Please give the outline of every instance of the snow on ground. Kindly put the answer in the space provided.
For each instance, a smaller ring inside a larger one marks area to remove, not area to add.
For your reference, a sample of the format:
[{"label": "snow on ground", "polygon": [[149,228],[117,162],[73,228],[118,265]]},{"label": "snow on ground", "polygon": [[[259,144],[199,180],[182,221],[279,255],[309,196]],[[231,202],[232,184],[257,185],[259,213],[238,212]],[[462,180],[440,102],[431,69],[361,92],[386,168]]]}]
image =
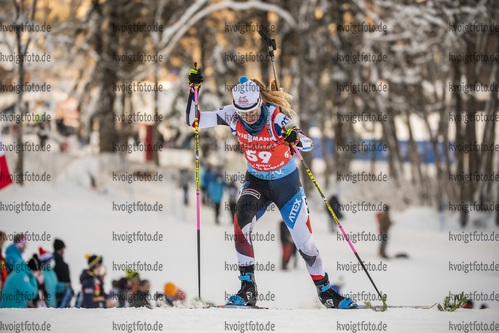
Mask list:
[{"label": "snow on ground", "polygon": [[352,332],[474,332],[498,331],[496,326],[493,330],[479,330],[486,324],[496,323],[499,313],[498,309],[476,310],[461,309],[451,313],[444,313],[434,310],[395,309],[382,313],[367,310],[345,311],[301,309],[289,310],[229,310],[213,309],[114,309],[102,310],[80,309],[52,309],[20,310],[8,309],[0,311],[0,321],[8,325],[27,320],[36,324],[50,324],[51,332],[184,332],[188,333],[211,332]]},{"label": "snow on ground", "polygon": [[[446,295],[463,292],[470,293],[477,309],[444,313],[437,310],[395,309],[380,313],[367,310],[347,311],[319,309],[315,288],[300,257],[296,269],[280,271],[279,212],[272,206],[254,229],[263,239],[254,241],[256,260],[266,270],[258,271],[256,276],[260,294],[265,298],[258,304],[272,309],[268,310],[181,309],[111,309],[107,310],[57,309],[0,310],[0,331],[15,331],[14,324],[27,320],[40,324],[45,321],[51,325],[51,332],[105,332],[118,331],[137,332],[147,330],[138,321],[148,325],[163,324],[162,332],[250,332],[255,331],[302,332],[344,331],[351,332],[381,331],[394,332],[498,331],[499,327],[487,330],[484,324],[498,323],[499,313],[498,270],[481,272],[450,271],[452,266],[472,262],[499,265],[499,242],[450,241],[448,237],[462,234],[455,215],[447,214],[444,229],[440,232],[439,215],[433,209],[417,207],[391,212],[395,224],[390,231],[388,254],[406,253],[410,258],[382,260],[378,257],[378,241],[356,241],[354,245],[362,259],[375,269],[370,274],[380,290],[388,295],[388,304],[401,305],[442,303]],[[33,172],[45,170],[53,174],[50,183],[28,183],[24,186],[9,186],[0,192],[0,201],[4,204],[25,201],[52,204],[51,212],[0,212],[1,229],[7,233],[24,232],[51,235],[51,241],[29,241],[25,256],[26,260],[41,246],[51,250],[54,237],[63,239],[67,246],[65,257],[70,266],[73,288],[79,289],[79,275],[86,265],[85,254],[102,254],[107,268],[106,289],[110,288],[111,280],[121,277],[124,273],[119,269],[123,264],[137,262],[162,265],[161,271],[140,271],[141,277],[151,280],[151,293],[162,290],[165,282],[172,281],[187,292],[189,300],[197,295],[196,208],[193,185],[190,189],[190,204],[185,208],[182,199],[182,192],[177,183],[178,171],[171,168],[154,169],[165,178],[160,182],[132,182],[112,181],[111,171],[152,170],[151,166],[112,158],[99,160],[91,156],[73,157],[56,153],[34,153],[27,156],[26,169]],[[218,304],[224,303],[227,295],[235,293],[239,287],[236,256],[232,239],[232,225],[227,211],[222,208],[221,225],[214,225],[212,209],[203,206],[201,216],[202,298]],[[314,236],[332,281],[343,281],[342,293],[352,295],[360,304],[375,297],[375,291],[364,272],[357,270],[357,260],[346,242],[328,227],[328,218],[318,193],[307,193]],[[373,212],[346,212],[342,225],[352,239],[360,232],[372,236],[378,234]],[[118,212],[112,210],[113,205],[136,201],[163,204],[162,212]],[[115,236],[139,231],[162,234],[162,242],[135,242],[117,241]],[[347,202],[357,197],[362,201],[367,195],[365,185],[341,184]],[[499,233],[490,219],[481,230],[470,224],[465,231],[477,231],[489,235]],[[389,188],[385,184],[375,195],[382,200],[390,200]],[[229,163],[226,169],[232,172],[243,171],[241,163]],[[7,155],[11,172],[13,171],[12,156]],[[486,304],[490,309],[477,310],[481,304]],[[96,188],[92,188],[91,174],[96,180]],[[493,296],[494,300],[483,299],[484,295]]]}]

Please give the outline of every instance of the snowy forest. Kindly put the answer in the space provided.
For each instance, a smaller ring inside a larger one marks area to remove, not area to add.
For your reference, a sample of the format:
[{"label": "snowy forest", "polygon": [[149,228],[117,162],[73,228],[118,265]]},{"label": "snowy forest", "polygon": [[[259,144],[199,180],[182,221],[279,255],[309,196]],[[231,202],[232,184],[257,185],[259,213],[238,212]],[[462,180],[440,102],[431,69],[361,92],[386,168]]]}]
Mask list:
[{"label": "snowy forest", "polygon": [[[389,176],[410,203],[437,207],[441,201],[464,203],[476,201],[488,203],[498,199],[498,183],[490,181],[452,181],[451,175],[489,174],[497,169],[497,151],[452,149],[451,145],[474,144],[493,145],[497,137],[497,90],[469,92],[451,88],[470,84],[493,85],[498,82],[497,61],[465,61],[465,55],[497,55],[499,45],[497,32],[483,32],[473,28],[465,32],[465,23],[472,22],[488,26],[497,21],[499,13],[495,1],[303,1],[242,2],[228,1],[59,1],[4,1],[0,19],[5,28],[29,23],[50,25],[50,31],[12,33],[6,29],[1,33],[3,54],[44,53],[53,56],[50,62],[27,62],[22,58],[8,65],[2,61],[2,83],[33,81],[52,81],[53,92],[77,99],[78,121],[76,132],[89,137],[94,119],[98,121],[99,149],[101,153],[112,152],[115,137],[125,140],[132,131],[128,123],[113,121],[113,114],[129,114],[135,112],[130,103],[132,94],[120,93],[113,85],[144,81],[158,84],[174,74],[178,77],[170,87],[165,101],[157,91],[147,105],[149,114],[163,114],[163,123],[156,121],[153,126],[152,142],[159,142],[158,127],[190,131],[183,124],[186,93],[185,76],[194,61],[199,62],[206,74],[201,107],[205,109],[230,103],[232,97],[225,87],[246,72],[269,83],[273,78],[270,63],[257,28],[265,28],[277,42],[276,61],[278,79],[283,89],[294,96],[300,126],[306,134],[312,126],[318,128],[326,170],[349,172],[353,153],[336,151],[327,141],[334,140],[335,144],[358,142],[364,137],[386,144]],[[342,91],[344,84],[353,83],[385,84],[388,88],[384,93]],[[154,61],[115,61],[116,54],[136,53],[162,55]],[[5,110],[14,103],[16,115],[27,111],[23,92],[1,104]],[[163,29],[129,33],[116,28],[134,25],[150,21]],[[359,24],[385,27],[380,31],[354,30]],[[250,53],[261,56],[261,61],[244,61],[244,55]],[[371,171],[376,172],[376,154],[365,153],[372,162]],[[23,158],[20,154],[16,164],[17,173],[23,173]],[[361,114],[365,115],[358,122],[344,121]],[[487,114],[493,121],[474,121]],[[204,155],[211,146],[201,141]],[[313,166],[313,155],[306,155],[307,162]],[[153,152],[153,162],[159,164],[158,154]],[[325,177],[326,189],[334,177]],[[466,225],[467,217],[463,209],[462,224]],[[16,137],[21,141],[23,133],[19,130]],[[372,121],[377,116],[387,121]],[[406,140],[405,150],[399,143]]]}]

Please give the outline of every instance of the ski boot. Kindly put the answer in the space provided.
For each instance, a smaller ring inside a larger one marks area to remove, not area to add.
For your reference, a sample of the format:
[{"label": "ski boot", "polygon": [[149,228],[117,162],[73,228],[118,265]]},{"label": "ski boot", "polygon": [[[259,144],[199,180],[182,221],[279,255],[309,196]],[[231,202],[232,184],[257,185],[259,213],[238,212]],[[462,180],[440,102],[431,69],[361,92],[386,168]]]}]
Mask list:
[{"label": "ski boot", "polygon": [[358,308],[358,305],[354,303],[351,298],[346,298],[342,296],[333,290],[330,285],[327,273],[326,273],[323,279],[314,281],[315,286],[316,285],[318,296],[322,304],[328,308],[349,309]]},{"label": "ski boot", "polygon": [[241,288],[236,295],[229,298],[228,305],[236,305],[255,306],[257,301],[257,296],[258,294],[257,287],[254,276],[254,265],[244,267],[240,266],[241,275],[239,276],[239,280],[241,280]]}]

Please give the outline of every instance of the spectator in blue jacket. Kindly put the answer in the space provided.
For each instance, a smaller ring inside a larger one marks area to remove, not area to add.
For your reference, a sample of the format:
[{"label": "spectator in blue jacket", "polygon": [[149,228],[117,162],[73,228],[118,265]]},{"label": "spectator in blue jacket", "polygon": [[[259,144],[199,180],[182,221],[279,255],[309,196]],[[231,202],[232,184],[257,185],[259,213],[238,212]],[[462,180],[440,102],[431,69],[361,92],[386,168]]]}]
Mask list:
[{"label": "spectator in blue jacket", "polygon": [[218,174],[214,180],[210,181],[208,188],[208,193],[211,201],[214,205],[215,211],[215,220],[216,224],[219,224],[219,218],[220,206],[223,195],[225,185],[226,185],[221,174]]},{"label": "spectator in blue jacket", "polygon": [[17,265],[24,262],[22,255],[23,254],[27,244],[26,239],[23,233],[14,235],[14,243],[6,248],[6,254],[5,258],[7,269],[9,273],[15,270]]},{"label": "spectator in blue jacket", "polygon": [[208,164],[207,167],[200,170],[200,187],[202,195],[202,202],[205,206],[206,205],[210,204],[209,191],[208,189],[211,181],[212,181],[214,173],[214,171],[212,171],[212,167]]},{"label": "spectator in blue jacket", "polygon": [[62,293],[67,289],[67,284],[59,282],[56,273],[52,270],[54,255],[51,253],[46,251],[41,247],[39,247],[39,258],[42,264],[42,269],[44,277],[45,288],[46,288],[48,294],[47,301],[47,307],[58,308],[56,293]]},{"label": "spectator in blue jacket", "polygon": [[[28,301],[33,301],[37,298],[38,292],[38,288],[37,277],[43,276],[41,269],[36,263],[33,263],[31,270],[26,263],[21,261],[14,266],[11,272],[6,279],[0,302],[0,308],[28,308]],[[33,258],[29,263],[33,261]]]}]

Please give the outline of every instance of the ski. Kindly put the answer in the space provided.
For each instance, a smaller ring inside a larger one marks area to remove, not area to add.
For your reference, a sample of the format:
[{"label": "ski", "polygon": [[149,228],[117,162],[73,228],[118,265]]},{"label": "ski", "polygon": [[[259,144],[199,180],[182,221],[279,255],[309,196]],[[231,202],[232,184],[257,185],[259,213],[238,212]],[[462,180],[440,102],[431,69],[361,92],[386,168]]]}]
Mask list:
[{"label": "ski", "polygon": [[[205,308],[203,309],[212,308],[237,309],[270,309],[272,308],[265,307],[246,305],[227,304],[221,305],[215,305],[211,303],[197,308]],[[391,306],[389,305],[385,307],[388,309],[404,309],[402,308],[410,309],[430,309],[435,307],[436,303],[432,305],[410,305]],[[368,305],[370,306],[363,305],[359,305],[357,307],[345,310],[370,310],[379,311],[383,310],[383,305]],[[273,308],[273,310],[293,310],[291,309],[283,309]],[[331,310],[324,307],[325,308],[317,308],[320,310]]]},{"label": "ski", "polygon": [[[226,305],[210,306],[215,308],[236,309],[268,309],[270,308],[255,306],[246,305],[224,304]],[[429,309],[433,308],[436,304],[431,305],[412,305],[392,306],[388,306],[385,308],[390,309],[406,308],[411,309]],[[355,308],[347,309],[345,310],[382,310],[384,306],[380,305],[372,306],[359,305],[359,306]],[[330,309],[324,308],[320,308],[320,310],[328,310]],[[277,308],[273,310],[278,310]]]},{"label": "ski", "polygon": [[270,309],[266,307],[265,307],[246,305],[224,304],[224,305],[207,304],[200,306],[191,307],[188,309],[211,309],[215,308],[232,309]]},{"label": "ski", "polygon": [[[389,305],[385,307],[389,309],[399,308],[403,308],[422,309],[430,309],[434,307],[437,303],[436,303],[432,305],[411,305],[391,306]],[[383,309],[383,305],[360,305],[359,304],[358,309],[368,309],[381,310]]]},{"label": "ski", "polygon": [[249,305],[242,305],[230,304],[226,304],[224,305],[216,306],[217,308],[234,309],[270,309],[266,307],[255,306]]}]

